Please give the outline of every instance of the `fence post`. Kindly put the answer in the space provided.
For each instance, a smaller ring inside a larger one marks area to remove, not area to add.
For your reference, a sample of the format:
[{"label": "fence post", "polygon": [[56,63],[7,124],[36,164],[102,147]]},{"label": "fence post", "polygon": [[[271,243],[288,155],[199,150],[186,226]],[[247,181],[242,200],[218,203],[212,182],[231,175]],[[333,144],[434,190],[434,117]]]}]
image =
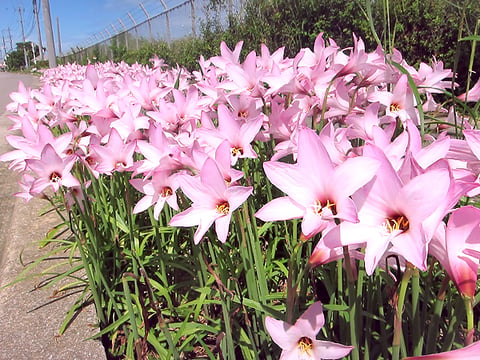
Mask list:
[{"label": "fence post", "polygon": [[170,26],[169,17],[169,10],[164,1],[165,0],[160,0],[160,1],[165,9],[166,20],[167,34],[167,42],[168,46],[170,46],[171,40]]},{"label": "fence post", "polygon": [[122,25],[124,34],[125,47],[128,52],[129,48],[128,43],[128,39],[127,35],[128,35],[126,26],[125,25],[120,18],[119,20],[118,18],[119,23]]},{"label": "fence post", "polygon": [[150,41],[153,42],[153,38],[151,24],[150,17],[148,13],[142,3],[139,3],[140,8],[141,7],[147,18],[147,19],[149,30]]},{"label": "fence post", "polygon": [[119,47],[119,39],[118,32],[114,25],[113,24],[112,22],[111,26],[113,30],[116,34],[114,36],[115,40],[115,44],[118,49]]},{"label": "fence post", "polygon": [[131,20],[134,25],[135,34],[136,42],[136,49],[138,52],[139,48],[139,44],[138,31],[137,24],[135,20],[129,12],[127,12],[127,14]]},{"label": "fence post", "polygon": [[190,0],[191,10],[191,14],[192,32],[192,36],[195,37],[196,37],[196,26],[195,9],[194,0]]},{"label": "fence post", "polygon": [[[113,50],[110,45],[110,44],[107,43],[106,46],[107,44],[107,57],[108,55],[108,49],[110,49],[110,54],[109,59],[113,61]],[[114,39],[113,38],[111,34],[106,27],[105,29],[104,29],[108,36],[108,37],[107,41],[108,40]]]}]

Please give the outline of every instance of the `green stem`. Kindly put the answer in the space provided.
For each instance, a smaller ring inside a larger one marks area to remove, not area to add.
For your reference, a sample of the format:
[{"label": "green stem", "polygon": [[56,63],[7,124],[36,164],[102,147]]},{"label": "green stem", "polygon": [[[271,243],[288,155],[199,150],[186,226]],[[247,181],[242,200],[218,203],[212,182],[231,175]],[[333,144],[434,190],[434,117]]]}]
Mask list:
[{"label": "green stem", "polygon": [[422,355],[422,350],[423,346],[424,338],[421,334],[421,320],[422,316],[419,313],[419,296],[420,292],[419,273],[419,269],[415,268],[413,271],[412,282],[412,312],[411,323],[412,333],[413,337],[412,338],[414,346],[413,347],[413,355],[417,356]]},{"label": "green stem", "polygon": [[447,276],[443,279],[440,290],[435,301],[434,310],[430,325],[428,329],[427,339],[426,346],[426,354],[434,353],[437,342],[437,337],[441,315],[444,305],[445,298],[448,287],[449,281],[451,279]]},{"label": "green stem", "polygon": [[468,296],[463,296],[463,298],[465,306],[467,322],[467,326],[465,340],[465,346],[467,346],[473,343],[473,337],[475,328],[474,325],[473,301],[473,298]]},{"label": "green stem", "polygon": [[[385,326],[385,322],[381,321],[379,321],[381,341],[381,346],[382,352],[384,359],[388,359],[389,358],[388,353],[388,345],[386,340],[387,338],[387,332]],[[385,311],[383,305],[384,303],[381,288],[377,287],[375,291],[375,296],[377,304],[379,304],[378,311],[378,313],[381,319],[385,319],[386,317]],[[378,270],[375,272],[378,273]]]},{"label": "green stem", "polygon": [[408,265],[401,281],[398,297],[395,316],[394,323],[394,332],[392,346],[392,360],[399,360],[400,356],[400,348],[403,340],[402,323],[402,317],[405,300],[406,293],[408,286],[408,284],[413,272],[413,267],[410,265]]},{"label": "green stem", "polygon": [[354,347],[351,353],[352,360],[359,360],[360,356],[358,343],[357,336],[357,325],[358,321],[357,310],[357,293],[355,287],[355,278],[353,272],[352,261],[348,249],[345,245],[343,248],[344,257],[344,261],[346,270],[348,287],[349,316],[350,343]]},{"label": "green stem", "polygon": [[297,255],[302,246],[302,241],[298,241],[290,257],[288,270],[289,270],[287,281],[287,299],[286,310],[287,320],[286,318],[287,323],[293,323],[294,310],[297,298],[297,288],[295,280],[296,270],[295,264],[297,263]]}]

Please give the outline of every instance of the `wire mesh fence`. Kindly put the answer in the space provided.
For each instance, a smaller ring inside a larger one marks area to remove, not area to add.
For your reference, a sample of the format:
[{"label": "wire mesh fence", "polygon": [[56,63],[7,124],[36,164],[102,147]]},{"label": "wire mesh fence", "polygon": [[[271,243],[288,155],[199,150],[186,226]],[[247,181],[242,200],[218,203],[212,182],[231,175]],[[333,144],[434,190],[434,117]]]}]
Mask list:
[{"label": "wire mesh fence", "polygon": [[[215,20],[226,24],[229,16],[238,15],[243,5],[243,0],[226,0],[219,2],[222,6],[215,6],[213,9],[211,0],[191,0],[177,1],[173,6],[167,7],[164,1],[159,0],[164,6],[165,10],[153,16],[140,4],[146,19],[138,23],[128,12],[127,14],[133,26],[128,28],[121,22],[119,23],[124,29],[113,34],[105,28],[105,32],[110,36],[86,46],[72,48],[62,59],[66,62],[82,62],[88,59],[113,59],[115,48],[123,48],[127,51],[132,50],[138,50],[148,44],[162,41],[168,44],[175,40],[188,37],[195,37],[200,34],[201,26],[206,23],[215,11]],[[115,27],[112,23],[111,28],[115,31],[119,25]],[[99,37],[94,34],[95,40]]]}]

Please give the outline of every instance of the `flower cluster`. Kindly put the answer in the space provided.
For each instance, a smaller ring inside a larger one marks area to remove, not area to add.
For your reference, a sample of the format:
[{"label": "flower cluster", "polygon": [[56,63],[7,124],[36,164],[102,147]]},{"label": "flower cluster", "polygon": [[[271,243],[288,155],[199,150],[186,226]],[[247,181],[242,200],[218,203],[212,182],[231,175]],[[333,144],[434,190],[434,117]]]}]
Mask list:
[{"label": "flower cluster", "polygon": [[[200,60],[200,71],[191,72],[179,67],[168,69],[159,58],[152,59],[152,66],[107,63],[84,66],[69,64],[44,72],[41,89],[27,89],[21,83],[8,108],[13,125],[7,139],[13,150],[1,156],[1,160],[10,162],[10,168],[20,173],[22,191],[16,194],[27,201],[49,189],[73,196],[87,186],[74,174],[82,168],[97,177],[123,172],[131,174],[130,184],[143,195],[133,209],[136,214],[154,206],[154,216],[158,217],[166,203],[178,213],[169,221],[171,226],[187,227],[198,226],[193,240],[198,245],[214,222],[217,236],[222,243],[228,240],[232,215],[253,193],[252,175],[241,166],[248,161],[259,161],[258,144],[274,144],[273,153],[263,164],[266,176],[284,195],[264,204],[255,204],[258,218],[264,221],[301,219],[302,239],[316,241],[309,265],[318,266],[342,257],[347,247],[352,258],[364,259],[367,275],[386,263],[386,258],[393,254],[405,264],[426,270],[428,255],[432,255],[442,264],[462,294],[468,297],[474,297],[480,257],[480,210],[471,206],[459,206],[462,198],[479,194],[480,133],[450,108],[436,102],[435,97],[451,85],[452,71],[443,68],[442,62],[422,63],[418,70],[408,65],[398,51],[388,55],[380,48],[368,53],[361,39],[354,38],[354,47],[341,50],[332,39],[326,41],[320,33],[312,49],[303,49],[293,58],[285,57],[282,48],[272,53],[263,45],[259,55],[252,51],[241,61],[242,42],[232,50],[222,43],[220,56]],[[424,112],[443,119],[442,126],[431,126],[432,131],[425,135]],[[301,345],[307,350],[316,344],[315,335],[321,325],[315,326]],[[460,95],[459,99],[478,100],[480,87],[478,83],[469,93]],[[276,329],[278,339],[291,328],[281,329],[274,320],[268,320],[267,328]],[[455,124],[462,124],[463,138],[454,138]]]}]

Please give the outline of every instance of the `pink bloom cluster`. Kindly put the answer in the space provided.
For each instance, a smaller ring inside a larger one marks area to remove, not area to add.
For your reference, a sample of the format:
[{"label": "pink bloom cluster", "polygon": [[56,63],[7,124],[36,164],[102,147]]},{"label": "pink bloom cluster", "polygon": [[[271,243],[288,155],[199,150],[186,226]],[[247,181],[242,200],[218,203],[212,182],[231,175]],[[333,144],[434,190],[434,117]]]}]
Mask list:
[{"label": "pink bloom cluster", "polygon": [[[131,185],[144,195],[133,210],[138,213],[152,207],[157,218],[166,203],[178,211],[177,195],[179,188],[191,201],[191,206],[173,217],[169,225],[185,227],[198,226],[193,240],[198,244],[214,223],[219,241],[227,242],[232,213],[252,195],[255,184],[247,184],[251,176],[241,171],[244,158],[257,159],[256,143],[274,141],[274,156],[264,163],[265,175],[285,195],[266,204],[257,204],[257,217],[265,221],[302,219],[302,237],[320,239],[309,262],[315,266],[343,257],[343,247],[349,247],[353,258],[363,258],[369,275],[392,254],[421,269],[426,269],[426,258],[430,253],[441,262],[464,295],[473,296],[480,255],[480,210],[469,206],[455,209],[461,197],[478,194],[477,178],[480,171],[480,133],[464,121],[464,139],[452,139],[446,130],[422,137],[418,129],[421,122],[420,109],[449,119],[451,111],[435,101],[435,96],[450,86],[452,73],[440,61],[429,65],[422,63],[418,70],[408,65],[399,52],[387,56],[380,47],[368,53],[361,39],[354,38],[354,47],[341,50],[332,39],[326,41],[320,33],[312,49],[303,49],[293,58],[285,57],[282,48],[272,53],[263,45],[259,54],[252,51],[240,62],[241,42],[232,50],[222,43],[221,55],[199,61],[201,71],[191,72],[179,67],[169,69],[159,58],[152,59],[152,66],[107,63],[84,66],[70,64],[46,71],[41,89],[27,89],[21,83],[18,92],[12,93],[8,109],[14,112],[12,132],[6,139],[14,149],[0,158],[21,174],[22,191],[16,195],[28,200],[48,189],[76,194],[83,185],[74,175],[74,169],[86,169],[96,177],[121,172],[131,173]],[[477,84],[468,95],[469,101],[477,97]],[[444,224],[444,218],[450,214],[450,220]],[[412,81],[419,92],[411,88]]]}]

